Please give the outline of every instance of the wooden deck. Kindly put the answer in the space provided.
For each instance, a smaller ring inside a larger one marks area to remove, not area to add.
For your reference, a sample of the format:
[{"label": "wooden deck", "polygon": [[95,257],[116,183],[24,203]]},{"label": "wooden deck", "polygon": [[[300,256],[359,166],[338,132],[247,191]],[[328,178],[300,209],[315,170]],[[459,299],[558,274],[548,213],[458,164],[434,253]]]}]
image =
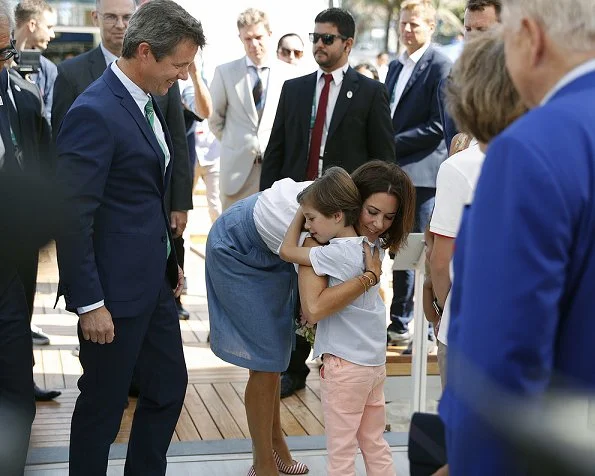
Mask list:
[{"label": "wooden deck", "polygon": [[[188,253],[187,259],[197,272],[193,273],[194,287],[191,280],[188,295],[183,297],[185,307],[192,313],[189,321],[180,321],[189,376],[189,382],[184,406],[172,441],[186,441],[248,438],[249,434],[243,402],[245,388],[248,378],[248,371],[225,363],[213,355],[206,340],[208,333],[208,321],[204,283],[197,278],[203,273],[203,260],[196,254]],[[82,372],[78,358],[72,353],[78,342],[76,334],[77,316],[60,309],[53,309],[57,280],[55,264],[55,250],[51,247],[42,250],[34,322],[50,335],[51,342],[49,346],[35,346],[34,352],[36,361],[34,376],[36,383],[42,387],[61,390],[63,394],[52,402],[37,402],[37,413],[32,430],[31,443],[33,447],[68,446],[71,418],[78,392],[76,384]],[[310,435],[322,435],[324,431],[317,372],[313,371],[308,380],[308,386],[282,401],[281,412],[282,424],[285,434],[293,436]],[[116,442],[122,443],[127,441],[135,408],[136,400],[131,398],[129,407],[124,411],[120,430]]]},{"label": "wooden deck", "polygon": [[[185,308],[191,312],[190,320],[180,322],[189,377],[189,384],[183,409],[172,441],[186,441],[249,438],[243,401],[248,375],[247,370],[232,366],[215,357],[206,341],[209,327],[204,278],[204,261],[201,255],[206,231],[200,229],[190,237],[197,252],[186,253],[186,267],[189,286],[188,293],[182,298]],[[55,250],[51,245],[41,251],[38,285],[33,322],[50,335],[52,345],[34,348],[35,359],[34,376],[36,383],[42,387],[61,390],[62,394],[56,401],[37,404],[37,415],[33,424],[31,442],[32,447],[68,446],[71,418],[78,392],[76,385],[82,371],[78,358],[72,353],[79,341],[76,334],[77,316],[63,310],[63,300],[53,309],[58,279]],[[289,436],[322,435],[324,431],[320,395],[320,382],[314,364],[306,388],[281,401],[281,415],[283,431]],[[390,348],[387,357],[387,372],[391,375],[410,375],[410,358],[399,355],[403,348]],[[136,401],[132,399],[124,414],[116,442],[127,442]],[[206,208],[195,207],[194,214],[202,213],[198,218],[191,216],[191,223],[200,223],[199,228],[208,221]],[[429,356],[428,374],[437,374],[436,356]],[[399,411],[399,420],[408,419],[408,404],[402,403],[403,412]]]}]

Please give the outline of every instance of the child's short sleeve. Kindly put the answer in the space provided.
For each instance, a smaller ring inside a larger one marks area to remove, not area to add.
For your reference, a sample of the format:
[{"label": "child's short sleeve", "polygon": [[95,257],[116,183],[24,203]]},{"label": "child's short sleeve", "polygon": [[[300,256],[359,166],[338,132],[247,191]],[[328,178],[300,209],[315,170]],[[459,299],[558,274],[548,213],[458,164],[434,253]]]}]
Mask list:
[{"label": "child's short sleeve", "polygon": [[310,259],[314,272],[319,276],[323,276],[328,275],[344,281],[353,277],[363,270],[363,248],[361,243],[355,243],[351,244],[343,243],[332,243],[325,246],[320,246],[311,248],[310,253]]}]

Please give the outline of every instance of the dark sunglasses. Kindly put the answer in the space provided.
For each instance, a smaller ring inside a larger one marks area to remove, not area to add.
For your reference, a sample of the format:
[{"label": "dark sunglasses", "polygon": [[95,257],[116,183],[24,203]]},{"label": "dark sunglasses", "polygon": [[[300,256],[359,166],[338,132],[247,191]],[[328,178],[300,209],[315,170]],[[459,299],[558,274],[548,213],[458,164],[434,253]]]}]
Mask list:
[{"label": "dark sunglasses", "polygon": [[337,37],[343,40],[347,40],[348,37],[341,35],[329,34],[309,33],[309,40],[314,44],[318,43],[319,40],[322,40],[322,43],[326,45],[332,45]]},{"label": "dark sunglasses", "polygon": [[17,55],[17,51],[15,46],[15,42],[12,38],[10,41],[10,46],[3,48],[0,49],[0,61],[6,61],[16,55]]},{"label": "dark sunglasses", "polygon": [[283,47],[281,47],[280,50],[280,54],[285,57],[290,57],[292,52],[294,54],[295,58],[300,59],[301,59],[303,55],[303,51],[301,50],[291,49]]}]

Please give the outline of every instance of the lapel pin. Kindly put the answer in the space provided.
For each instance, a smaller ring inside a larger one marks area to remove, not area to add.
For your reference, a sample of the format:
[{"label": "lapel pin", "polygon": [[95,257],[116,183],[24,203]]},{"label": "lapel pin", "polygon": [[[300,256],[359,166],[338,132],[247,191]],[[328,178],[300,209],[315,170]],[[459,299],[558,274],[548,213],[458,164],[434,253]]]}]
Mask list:
[{"label": "lapel pin", "polygon": [[348,99],[351,99],[353,96],[353,92],[351,91],[347,91],[346,95]]},{"label": "lapel pin", "polygon": [[15,86],[14,86],[16,90],[16,91],[21,92],[21,88],[19,86],[15,84]]},{"label": "lapel pin", "polygon": [[1,95],[0,98],[0,106],[3,106],[3,101]]}]

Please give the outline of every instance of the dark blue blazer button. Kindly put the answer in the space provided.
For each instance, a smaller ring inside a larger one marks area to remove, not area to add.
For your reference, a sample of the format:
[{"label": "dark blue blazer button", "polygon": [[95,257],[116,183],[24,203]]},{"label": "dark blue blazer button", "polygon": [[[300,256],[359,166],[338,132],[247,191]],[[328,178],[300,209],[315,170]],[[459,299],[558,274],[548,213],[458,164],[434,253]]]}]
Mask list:
[{"label": "dark blue blazer button", "polygon": [[166,236],[162,236],[161,239],[162,243],[166,243],[167,239],[167,238]]}]

